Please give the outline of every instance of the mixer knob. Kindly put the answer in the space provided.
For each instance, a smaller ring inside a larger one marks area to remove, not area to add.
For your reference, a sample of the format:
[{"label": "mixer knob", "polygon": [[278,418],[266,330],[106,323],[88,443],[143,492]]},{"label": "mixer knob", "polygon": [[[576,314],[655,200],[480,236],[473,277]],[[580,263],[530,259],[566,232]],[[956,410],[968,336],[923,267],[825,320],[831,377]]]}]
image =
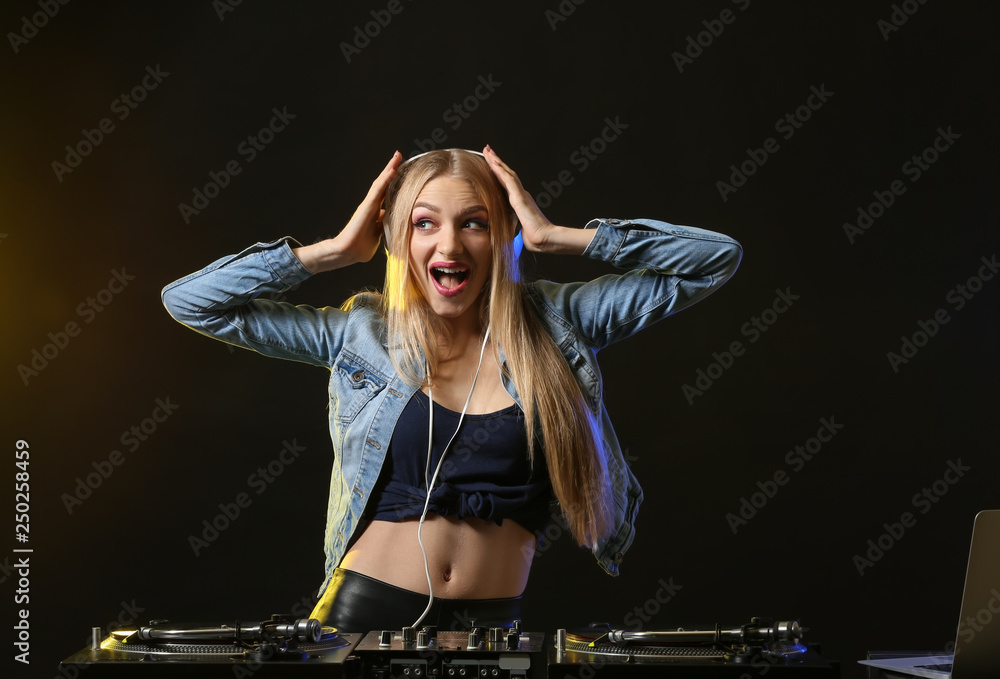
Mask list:
[{"label": "mixer knob", "polygon": [[391,646],[392,643],[393,633],[391,630],[382,630],[380,633],[379,646]]},{"label": "mixer knob", "polygon": [[506,642],[506,646],[507,650],[517,650],[519,646],[520,636],[517,630],[512,628],[507,632]]}]

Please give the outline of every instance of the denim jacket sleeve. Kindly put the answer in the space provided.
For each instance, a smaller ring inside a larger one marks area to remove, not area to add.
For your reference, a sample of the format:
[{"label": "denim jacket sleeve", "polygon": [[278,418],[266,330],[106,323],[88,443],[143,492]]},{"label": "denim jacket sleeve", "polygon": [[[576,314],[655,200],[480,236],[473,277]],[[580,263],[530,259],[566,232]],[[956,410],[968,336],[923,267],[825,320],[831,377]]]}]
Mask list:
[{"label": "denim jacket sleeve", "polygon": [[345,313],[335,308],[318,309],[303,305],[297,306],[272,300],[262,296],[285,291],[312,276],[292,253],[291,247],[299,243],[288,237],[269,243],[259,243],[237,254],[220,259],[203,269],[167,285],[161,293],[163,303],[173,318],[199,333],[270,356],[300,361],[323,367],[329,367],[340,343],[337,332]]},{"label": "denim jacket sleeve", "polygon": [[535,284],[547,301],[549,310],[573,326],[595,350],[630,336],[655,322],[703,299],[727,281],[737,269],[742,255],[741,245],[724,235],[702,229],[646,219],[623,220],[611,219],[595,219],[587,224],[587,228],[596,228],[597,232],[583,255],[630,271],[620,275],[607,275],[588,282],[565,284],[542,282]]},{"label": "denim jacket sleeve", "polygon": [[736,241],[724,235],[692,227],[684,227],[647,219],[626,220],[596,219],[586,226],[598,229],[583,255],[629,270],[619,275],[606,275],[588,282],[563,284],[542,281],[529,284],[529,292],[551,335],[562,351],[595,411],[602,434],[609,479],[615,500],[612,531],[592,550],[600,566],[609,574],[618,575],[620,565],[635,536],[635,521],[643,496],[641,487],[629,468],[603,401],[603,387],[596,355],[601,348],[629,336],[659,320],[701,300],[727,281],[739,266],[742,250]]}]

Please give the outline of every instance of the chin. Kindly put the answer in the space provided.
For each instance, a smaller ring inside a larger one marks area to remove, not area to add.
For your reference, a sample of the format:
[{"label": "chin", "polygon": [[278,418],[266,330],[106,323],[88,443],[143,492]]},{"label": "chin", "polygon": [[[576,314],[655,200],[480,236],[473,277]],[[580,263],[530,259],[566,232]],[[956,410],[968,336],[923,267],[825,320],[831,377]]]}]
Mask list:
[{"label": "chin", "polygon": [[457,306],[451,305],[430,304],[431,310],[439,317],[446,319],[455,319],[460,318],[470,312],[472,306],[468,305]]},{"label": "chin", "polygon": [[468,302],[464,301],[442,299],[440,295],[436,295],[434,291],[430,292],[435,297],[429,297],[425,291],[425,297],[428,301],[428,305],[432,312],[440,318],[447,320],[454,320],[462,318],[469,314],[475,314],[478,316],[483,299],[482,292],[473,300]]}]

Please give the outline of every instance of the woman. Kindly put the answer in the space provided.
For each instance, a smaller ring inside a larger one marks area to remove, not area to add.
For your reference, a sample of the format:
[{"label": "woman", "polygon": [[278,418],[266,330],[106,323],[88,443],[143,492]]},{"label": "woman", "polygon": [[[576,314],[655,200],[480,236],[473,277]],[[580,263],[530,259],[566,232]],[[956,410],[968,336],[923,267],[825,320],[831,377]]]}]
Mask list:
[{"label": "woman", "polygon": [[[300,248],[288,238],[252,247],[166,287],[162,299],[174,318],[200,332],[268,355],[307,362],[330,369],[330,424],[335,454],[326,532],[327,573],[313,617],[346,631],[399,628],[419,621],[451,628],[472,617],[485,625],[508,625],[516,616],[532,562],[535,534],[551,518],[549,501],[553,494],[572,534],[612,576],[634,536],[633,522],[643,493],[626,465],[603,404],[597,350],[705,297],[733,275],[742,253],[737,242],[720,234],[648,220],[593,220],[585,230],[558,226],[546,220],[513,171],[487,145],[482,154],[454,149],[430,152],[404,163],[395,152],[344,229],[336,237]],[[383,293],[355,295],[339,309],[296,306],[256,298],[263,293],[282,291],[317,273],[371,260],[384,231],[389,260]],[[585,283],[519,282],[515,242],[517,220],[525,250],[599,258],[631,271]]]}]

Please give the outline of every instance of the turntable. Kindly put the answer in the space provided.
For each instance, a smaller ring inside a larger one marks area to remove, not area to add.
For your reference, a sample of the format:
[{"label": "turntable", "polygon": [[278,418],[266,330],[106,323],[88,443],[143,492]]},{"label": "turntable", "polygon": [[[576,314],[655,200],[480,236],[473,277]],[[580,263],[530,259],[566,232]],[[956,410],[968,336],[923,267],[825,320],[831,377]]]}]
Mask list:
[{"label": "turntable", "polygon": [[720,625],[699,629],[683,628],[661,631],[635,631],[615,630],[604,624],[594,624],[587,628],[569,631],[558,629],[548,654],[548,677],[552,679],[568,677],[590,678],[645,677],[723,678],[744,679],[766,675],[770,677],[793,677],[801,679],[833,679],[839,676],[839,667],[823,660],[815,649],[807,648],[802,642],[802,629],[797,621],[771,622],[761,618],[752,618],[749,624],[727,627]]},{"label": "turntable", "polygon": [[349,656],[362,635],[341,632],[329,627],[322,627],[316,619],[297,619],[287,615],[274,615],[268,621],[212,625],[175,624],[168,621],[151,621],[148,625],[115,630],[102,640],[100,628],[94,628],[91,646],[60,662],[60,672],[67,677],[74,677],[84,669],[88,678],[137,676],[142,677],[177,676],[180,672],[193,677],[280,677],[292,672],[298,676],[351,677]]}]

